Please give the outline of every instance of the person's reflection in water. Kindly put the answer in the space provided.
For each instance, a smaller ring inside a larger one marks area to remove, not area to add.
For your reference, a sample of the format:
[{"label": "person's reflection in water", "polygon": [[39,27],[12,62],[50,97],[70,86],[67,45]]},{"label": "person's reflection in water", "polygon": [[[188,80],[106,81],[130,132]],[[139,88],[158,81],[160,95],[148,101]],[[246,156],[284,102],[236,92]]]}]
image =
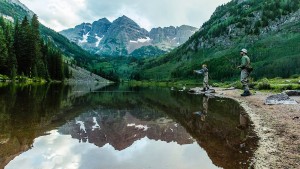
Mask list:
[{"label": "person's reflection in water", "polygon": [[201,116],[201,120],[204,121],[205,121],[205,117],[207,116],[208,110],[208,103],[209,97],[204,96],[203,99],[203,115]]},{"label": "person's reflection in water", "polygon": [[203,108],[202,112],[200,111],[199,111],[192,113],[198,116],[200,116],[201,121],[205,121],[206,115],[207,117],[208,109],[208,103],[209,97],[203,96],[203,103],[202,104]]},{"label": "person's reflection in water", "polygon": [[240,124],[236,127],[241,130],[241,134],[240,135],[241,141],[246,141],[247,137],[248,130],[247,132],[247,130],[249,125],[247,124],[249,124],[249,120],[246,114],[242,113],[240,113],[240,116],[239,120]]}]

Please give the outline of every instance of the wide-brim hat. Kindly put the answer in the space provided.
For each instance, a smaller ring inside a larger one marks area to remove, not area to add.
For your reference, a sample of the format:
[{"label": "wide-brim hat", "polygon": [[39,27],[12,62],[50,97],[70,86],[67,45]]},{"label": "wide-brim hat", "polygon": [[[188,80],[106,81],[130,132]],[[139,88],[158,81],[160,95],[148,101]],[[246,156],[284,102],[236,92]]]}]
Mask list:
[{"label": "wide-brim hat", "polygon": [[239,50],[244,53],[247,53],[247,51],[248,50],[244,49]]}]

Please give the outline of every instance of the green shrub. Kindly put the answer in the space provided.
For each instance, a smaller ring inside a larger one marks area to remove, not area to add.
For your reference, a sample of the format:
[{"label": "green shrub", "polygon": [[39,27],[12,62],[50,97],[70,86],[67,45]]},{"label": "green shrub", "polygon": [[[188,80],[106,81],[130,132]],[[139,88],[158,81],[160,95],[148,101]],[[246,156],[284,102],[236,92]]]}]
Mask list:
[{"label": "green shrub", "polygon": [[293,85],[285,85],[280,88],[283,90],[293,90]]},{"label": "green shrub", "polygon": [[9,80],[8,76],[4,75],[1,75],[0,73],[0,81],[6,82],[4,81]]},{"label": "green shrub", "polygon": [[300,74],[294,74],[296,75],[292,75],[291,78],[295,78],[293,79],[298,78],[300,77]]},{"label": "green shrub", "polygon": [[257,88],[260,90],[270,90],[271,88],[271,86],[268,79],[266,78],[265,78],[261,80],[262,81],[258,83]]},{"label": "green shrub", "polygon": [[234,87],[238,89],[242,89],[243,87],[241,82],[240,81],[236,81],[232,83],[231,82],[230,87]]},{"label": "green shrub", "polygon": [[221,84],[219,83],[212,83],[212,87],[221,87]]}]

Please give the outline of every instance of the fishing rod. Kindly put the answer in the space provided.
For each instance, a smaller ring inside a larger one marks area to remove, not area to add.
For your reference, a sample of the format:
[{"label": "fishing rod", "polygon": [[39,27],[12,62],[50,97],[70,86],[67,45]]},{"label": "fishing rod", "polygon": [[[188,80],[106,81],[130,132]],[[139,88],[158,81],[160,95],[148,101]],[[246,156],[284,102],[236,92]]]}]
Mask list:
[{"label": "fishing rod", "polygon": [[223,57],[226,59],[231,63],[232,63],[230,67],[232,70],[236,70],[237,65],[238,66],[237,62],[231,60],[226,56]]}]

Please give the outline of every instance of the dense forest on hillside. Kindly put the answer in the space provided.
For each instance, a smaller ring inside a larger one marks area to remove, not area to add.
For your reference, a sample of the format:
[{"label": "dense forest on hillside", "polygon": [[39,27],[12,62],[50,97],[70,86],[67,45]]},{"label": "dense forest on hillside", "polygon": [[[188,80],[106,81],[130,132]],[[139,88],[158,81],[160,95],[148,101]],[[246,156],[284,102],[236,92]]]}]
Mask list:
[{"label": "dense forest on hillside", "polygon": [[13,80],[19,75],[26,76],[32,78],[40,78],[50,80],[64,80],[65,77],[69,77],[68,67],[64,64],[61,51],[57,49],[54,45],[47,41],[45,41],[41,38],[39,30],[39,22],[37,16],[33,15],[32,19],[30,20],[26,17],[20,22],[17,20],[13,23],[4,19],[2,16],[0,19],[0,74],[9,76]]},{"label": "dense forest on hillside", "polygon": [[199,69],[204,62],[208,65],[209,73],[212,80],[223,81],[236,79],[239,72],[236,68],[240,62],[240,58],[239,51],[243,48],[247,48],[249,52],[248,54],[252,62],[254,69],[252,76],[255,80],[265,77],[289,77],[296,74],[300,74],[300,17],[299,12],[300,4],[300,0],[272,0],[260,1],[252,0],[242,1],[235,0],[218,7],[209,20],[203,24],[199,31],[194,34],[185,44],[165,55],[155,58],[147,59],[139,64],[136,68],[132,76],[137,80],[149,80],[168,81],[179,80],[198,79],[199,75],[194,74],[192,70]]},{"label": "dense forest on hillside", "polygon": [[[299,0],[264,0],[263,2],[255,0],[249,0],[242,3],[238,3],[238,1],[232,1],[225,5],[219,6],[209,20],[202,25],[202,29],[198,33],[193,36],[197,37],[201,36],[204,39],[208,39],[220,36],[221,35],[228,34],[230,31],[230,25],[235,24],[237,28],[245,28],[245,33],[250,35],[254,34],[258,35],[260,32],[260,28],[263,28],[269,25],[271,21],[278,19],[289,14],[298,10],[300,4]],[[252,19],[259,16],[259,19],[252,23]],[[196,42],[199,43],[199,41]]]}]

